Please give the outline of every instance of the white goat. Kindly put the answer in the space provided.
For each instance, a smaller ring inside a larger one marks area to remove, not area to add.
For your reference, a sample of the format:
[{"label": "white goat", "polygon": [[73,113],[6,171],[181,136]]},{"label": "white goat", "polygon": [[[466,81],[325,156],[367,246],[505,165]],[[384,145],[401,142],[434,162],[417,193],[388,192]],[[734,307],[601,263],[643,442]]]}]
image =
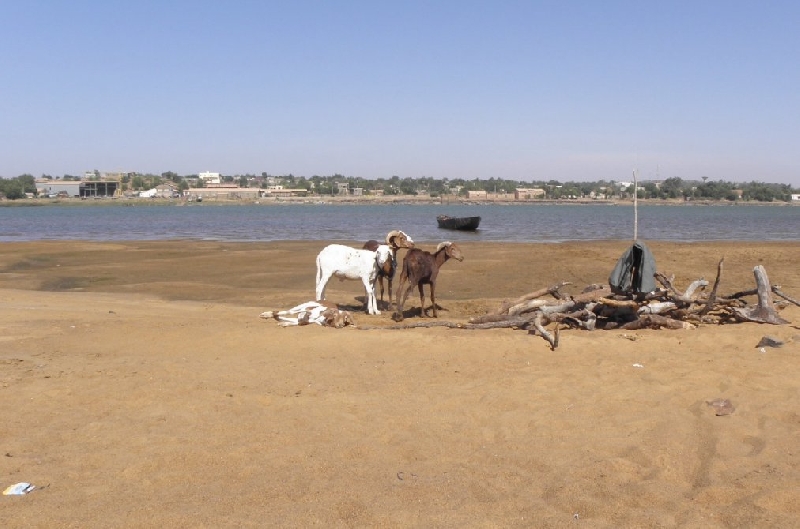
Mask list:
[{"label": "white goat", "polygon": [[365,308],[368,314],[379,314],[374,289],[379,270],[388,261],[392,259],[391,248],[387,245],[379,245],[376,251],[357,249],[338,244],[331,244],[323,249],[317,256],[316,295],[316,300],[321,301],[325,299],[325,290],[330,277],[335,276],[340,279],[361,280],[365,288],[366,294]]},{"label": "white goat", "polygon": [[340,310],[334,305],[323,302],[310,301],[287,310],[263,312],[260,316],[261,318],[277,320],[281,326],[285,327],[292,326],[300,326],[315,323],[319,325],[340,328],[349,325],[356,325],[349,312]]}]

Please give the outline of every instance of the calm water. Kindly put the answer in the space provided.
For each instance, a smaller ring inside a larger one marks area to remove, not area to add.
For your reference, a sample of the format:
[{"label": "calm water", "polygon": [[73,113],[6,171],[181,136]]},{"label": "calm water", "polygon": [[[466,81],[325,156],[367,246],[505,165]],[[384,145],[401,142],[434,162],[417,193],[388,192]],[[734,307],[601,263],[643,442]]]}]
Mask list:
[{"label": "calm water", "polygon": [[[344,241],[363,241],[382,238],[390,229],[403,229],[418,242],[435,242],[446,240],[549,242],[580,240],[631,239],[633,235],[633,205],[561,205],[545,204],[523,205],[343,205],[315,204],[269,205],[218,205],[196,204],[181,207],[136,205],[131,203],[108,206],[86,205],[27,207],[0,207],[0,241],[65,240],[75,239],[101,241],[182,239],[236,241],[319,240]],[[800,206],[666,206],[640,205],[639,210],[639,237],[646,240],[690,241],[705,240],[800,240]],[[483,217],[480,228],[476,233],[439,230],[436,223],[437,214]]]}]

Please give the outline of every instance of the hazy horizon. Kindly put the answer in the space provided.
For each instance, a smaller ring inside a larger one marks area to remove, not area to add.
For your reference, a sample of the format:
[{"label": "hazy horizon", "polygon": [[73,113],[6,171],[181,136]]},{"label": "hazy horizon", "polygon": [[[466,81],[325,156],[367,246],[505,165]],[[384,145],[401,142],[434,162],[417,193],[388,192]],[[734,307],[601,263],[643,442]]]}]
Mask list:
[{"label": "hazy horizon", "polygon": [[0,55],[6,82],[0,88],[0,176],[82,174],[87,170],[191,174],[202,172],[311,176],[339,174],[370,179],[397,177],[576,181],[630,181],[635,168],[641,181],[679,177],[685,180],[784,183],[800,188],[800,131],[795,123],[800,113],[800,73],[796,65],[800,44],[795,26],[800,17],[800,4],[781,2],[759,4],[725,1],[643,4],[635,2],[371,2],[178,2],[20,2],[8,4],[0,23],[5,39]]}]

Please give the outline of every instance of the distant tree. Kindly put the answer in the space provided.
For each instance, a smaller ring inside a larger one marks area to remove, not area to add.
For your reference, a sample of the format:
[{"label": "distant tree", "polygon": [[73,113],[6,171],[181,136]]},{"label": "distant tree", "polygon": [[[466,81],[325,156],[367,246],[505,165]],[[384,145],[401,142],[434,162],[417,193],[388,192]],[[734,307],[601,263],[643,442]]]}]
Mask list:
[{"label": "distant tree", "polygon": [[239,177],[238,183],[239,187],[245,188],[248,187],[249,183],[248,181],[248,177],[244,175],[243,175]]},{"label": "distant tree", "polygon": [[12,179],[4,179],[0,178],[0,193],[10,200],[17,200],[25,197],[25,193],[23,184],[18,178]]},{"label": "distant tree", "polygon": [[168,172],[161,173],[161,178],[165,180],[171,180],[173,183],[178,184],[182,179],[182,177],[176,173],[172,171],[166,171]]},{"label": "distant tree", "polygon": [[646,182],[641,186],[644,188],[644,192],[640,192],[640,197],[645,198],[659,198],[660,192],[658,188],[655,183],[651,182]]},{"label": "distant tree", "polygon": [[400,194],[407,195],[417,195],[417,185],[414,179],[410,178],[405,178],[401,180],[399,187]]},{"label": "distant tree", "polygon": [[681,177],[672,177],[666,179],[660,186],[661,198],[672,199],[682,197],[684,185]]},{"label": "distant tree", "polygon": [[697,186],[697,195],[701,198],[720,200],[724,199],[730,195],[733,188],[732,184],[721,180],[717,181],[707,181]]},{"label": "distant tree", "polygon": [[184,191],[189,189],[189,185],[187,181],[185,179],[181,179],[181,180],[178,184],[178,190],[180,191]]},{"label": "distant tree", "polygon": [[23,193],[31,193],[36,194],[37,190],[36,186],[35,179],[32,175],[26,173],[21,175],[16,178],[21,184],[23,189]]}]

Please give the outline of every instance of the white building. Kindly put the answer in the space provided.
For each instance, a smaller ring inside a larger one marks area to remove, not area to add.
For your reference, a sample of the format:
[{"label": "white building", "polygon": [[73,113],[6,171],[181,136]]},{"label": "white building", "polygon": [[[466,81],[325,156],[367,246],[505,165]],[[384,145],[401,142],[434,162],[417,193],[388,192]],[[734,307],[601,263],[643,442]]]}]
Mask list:
[{"label": "white building", "polygon": [[221,180],[220,173],[208,172],[202,172],[198,174],[198,178],[202,180],[206,184],[220,184]]}]

